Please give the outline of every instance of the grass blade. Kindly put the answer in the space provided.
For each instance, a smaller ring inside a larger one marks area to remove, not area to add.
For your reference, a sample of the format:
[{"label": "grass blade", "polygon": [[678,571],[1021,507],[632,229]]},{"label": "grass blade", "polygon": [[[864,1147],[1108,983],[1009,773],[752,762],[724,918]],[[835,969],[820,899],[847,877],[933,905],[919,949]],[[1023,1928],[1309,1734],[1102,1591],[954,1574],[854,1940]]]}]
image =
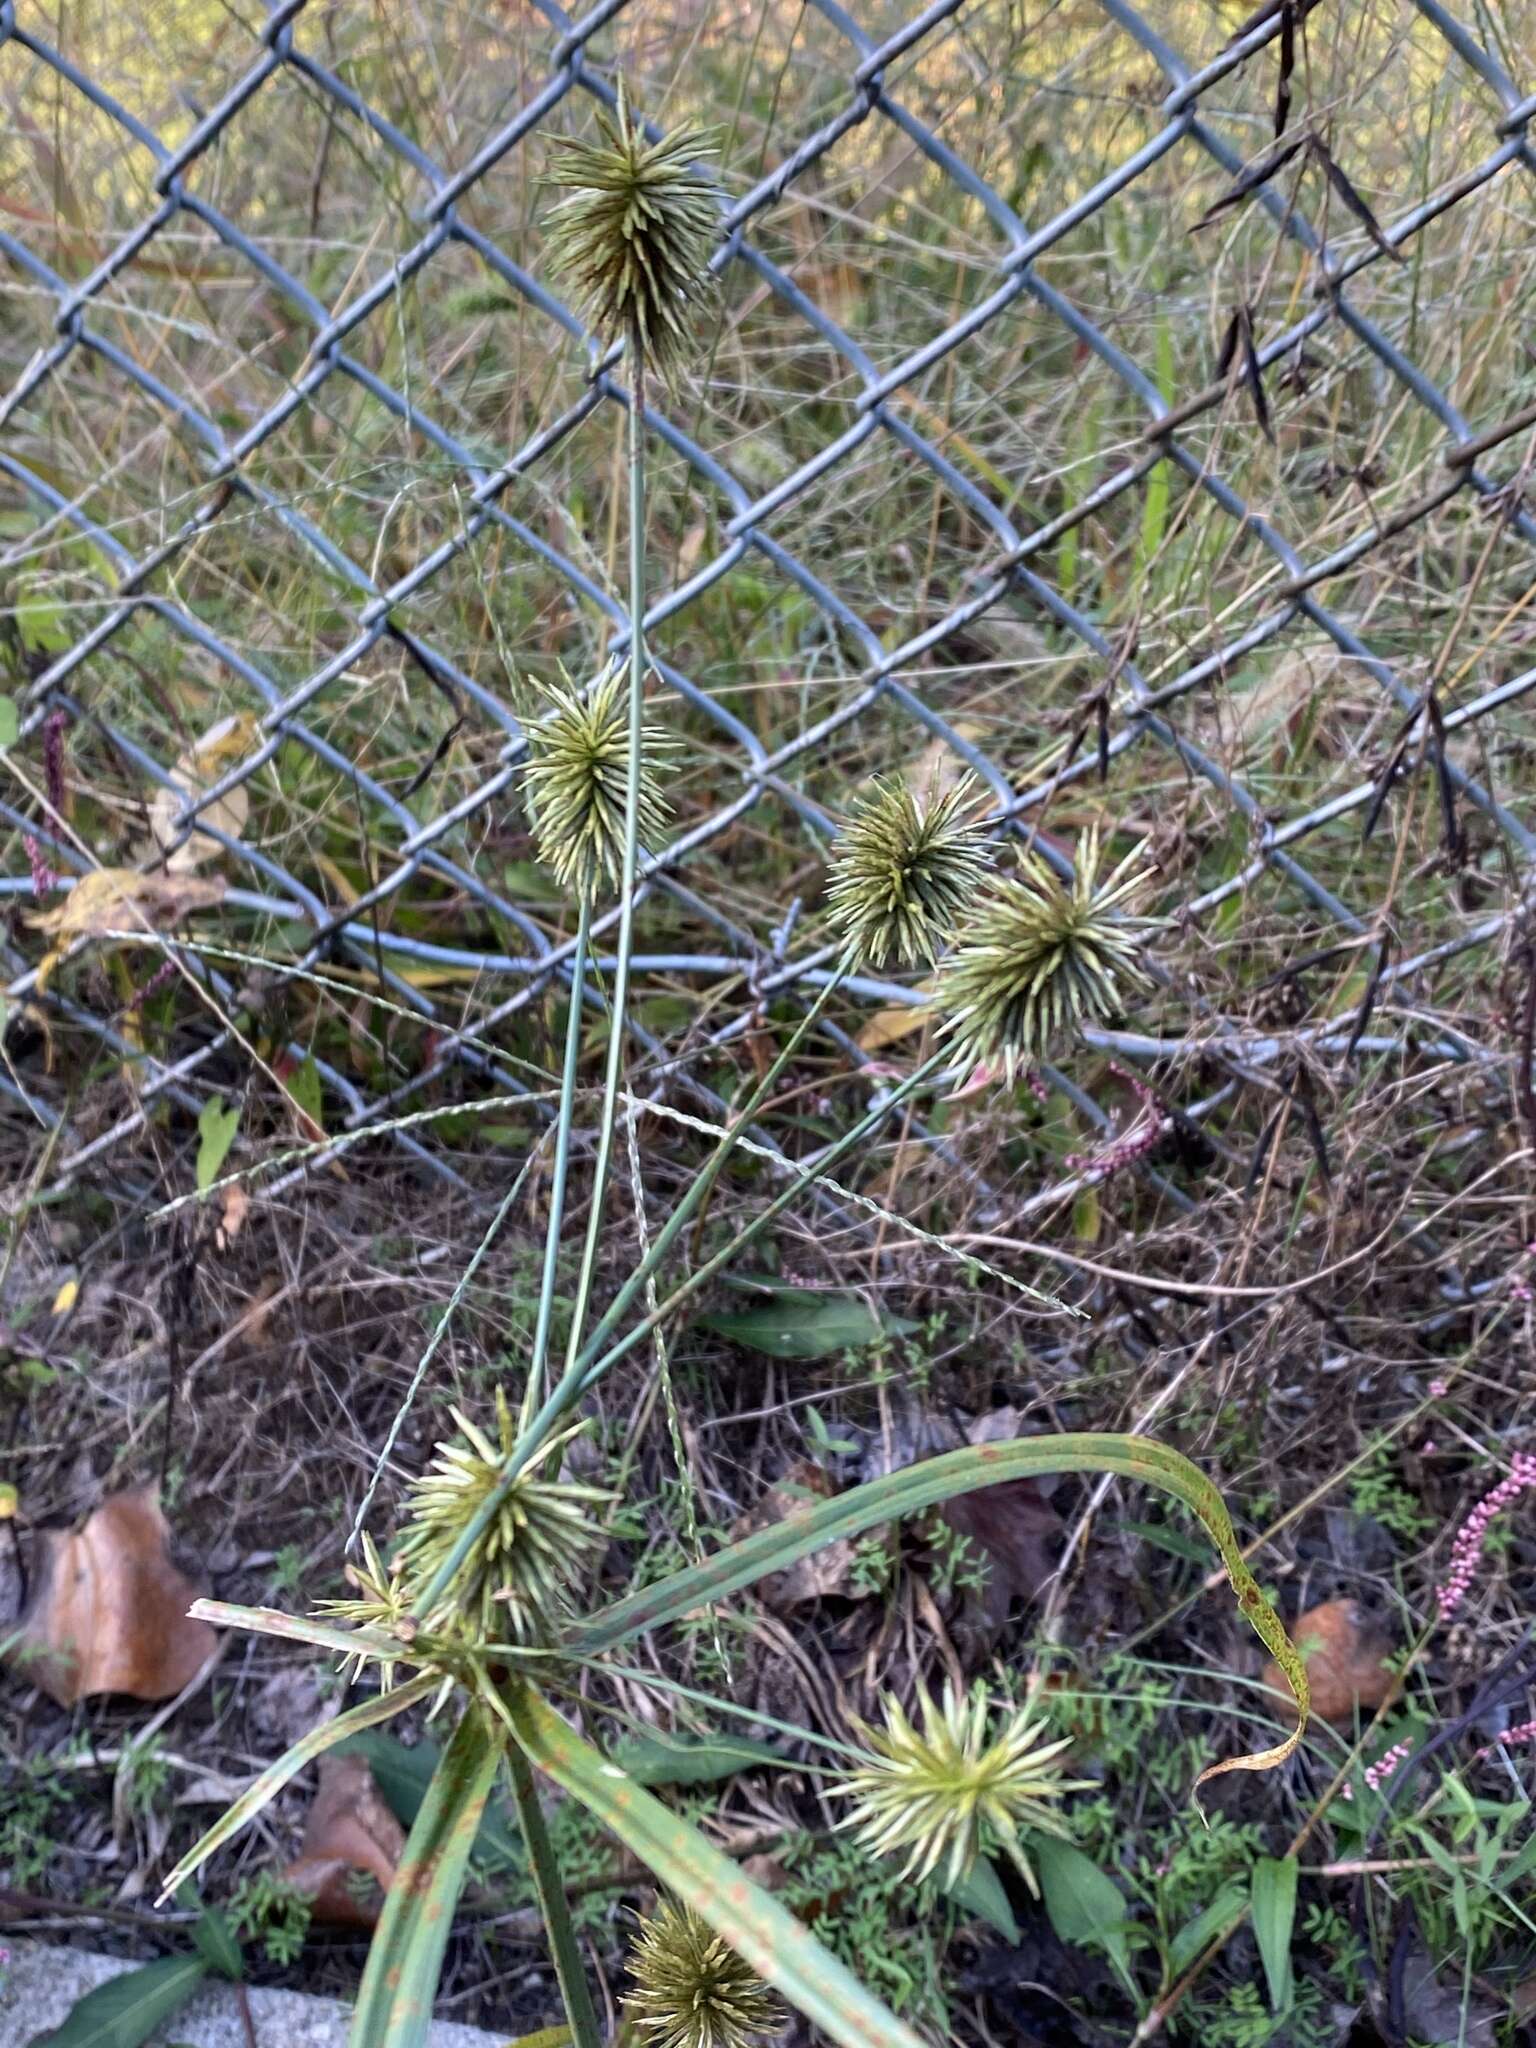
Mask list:
[{"label": "grass blade", "polygon": [[830,2039],[852,2048],[921,2048],[919,2037],[871,1994],[777,1900],[745,1876],[741,1868],[572,1730],[538,1695],[524,1687],[508,1704],[513,1727],[530,1761],[605,1824],[683,1902],[693,1907],[749,1964]]},{"label": "grass blade", "polygon": [[1157,1487],[1183,1502],[1201,1521],[1220,1556],[1243,1611],[1288,1680],[1300,1711],[1295,1732],[1273,1748],[1214,1764],[1201,1773],[1197,1784],[1234,1769],[1268,1769],[1292,1755],[1305,1727],[1310,1697],[1303,1662],[1242,1556],[1228,1511],[1217,1489],[1187,1458],[1152,1438],[1123,1434],[1064,1434],[964,1447],[849,1490],[790,1522],[778,1523],[611,1605],[570,1629],[565,1642],[576,1653],[591,1656],[726,1596],[788,1566],[838,1537],[852,1538],[872,1527],[1005,1480],[1075,1471],[1113,1474]]},{"label": "grass blade", "polygon": [[431,2032],[433,2002],[455,1908],[466,1875],[470,1853],[502,1753],[503,1737],[473,1705],[465,1714],[441,1758],[411,1831],[369,1950],[349,2036],[350,2048],[425,2048]]},{"label": "grass blade", "polygon": [[247,1824],[297,1772],[348,1736],[390,1718],[433,1693],[442,1684],[437,1674],[424,1674],[346,1712],[310,1731],[257,1777],[168,1875],[160,1896],[161,1903],[194,1874],[210,1854]]}]

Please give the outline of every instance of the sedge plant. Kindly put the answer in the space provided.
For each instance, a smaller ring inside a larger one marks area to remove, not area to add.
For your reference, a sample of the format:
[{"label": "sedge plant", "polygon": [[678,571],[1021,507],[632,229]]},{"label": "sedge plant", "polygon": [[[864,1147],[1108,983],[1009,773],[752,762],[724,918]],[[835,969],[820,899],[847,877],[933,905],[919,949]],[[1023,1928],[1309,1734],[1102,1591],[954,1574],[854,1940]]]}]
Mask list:
[{"label": "sedge plant", "polygon": [[[665,825],[645,720],[643,398],[647,372],[668,382],[680,372],[718,221],[699,134],[650,142],[622,99],[600,145],[567,148],[555,248],[602,337],[623,342],[632,362],[629,660],[583,690],[562,682],[532,736],[524,792],[541,858],[574,900],[576,936],[538,1317],[521,1384],[497,1389],[491,1417],[462,1415],[406,1496],[401,1527],[382,1546],[370,1532],[349,1569],[352,1591],[310,1618],[199,1601],[201,1616],[330,1651],[377,1689],[300,1741],[259,1775],[168,1878],[172,1892],[312,1760],[343,1739],[416,1707],[453,1719],[371,1947],[355,2010],[351,2048],[424,2048],[439,1972],[477,1825],[499,1773],[510,1783],[575,2048],[599,2048],[601,2036],[540,1794],[552,1786],[581,1805],[653,1872],[663,1898],[633,1944],[630,2037],[663,2048],[743,2048],[775,2027],[782,2000],[848,2048],[918,2048],[918,2037],[766,1889],[624,1772],[578,1725],[603,1665],[640,1638],[722,1602],[816,1550],[1006,1480],[1066,1472],[1109,1473],[1164,1489],[1194,1511],[1213,1541],[1248,1619],[1287,1675],[1299,1704],[1297,1728],[1273,1749],[1212,1764],[1203,1775],[1273,1766],[1293,1752],[1306,1720],[1307,1687],[1302,1663],[1243,1560],[1221,1495],[1191,1462],[1155,1440],[1131,1435],[1067,1434],[969,1446],[860,1485],[611,1602],[594,1596],[611,1496],[565,1474],[584,1397],[903,1103],[933,1089],[958,1059],[1010,1070],[1091,1021],[1113,1016],[1145,979],[1139,953],[1153,926],[1126,909],[1142,882],[1134,856],[1099,883],[1097,845],[1088,845],[1070,884],[1032,860],[1005,877],[969,786],[925,796],[877,782],[857,800],[833,849],[827,911],[838,940],[836,969],[744,1098],[706,1163],[594,1320],[589,1312],[618,1101],[638,854]],[[1035,1715],[991,1713],[984,1699],[900,1702],[834,1768],[834,1785],[861,1846],[953,1887],[986,1855],[1005,1854],[1031,1885],[1030,1837],[1060,1831],[1067,1747]],[[706,1259],[687,1267],[688,1228],[834,991],[864,966],[934,966],[941,1047],[787,1182]],[[547,1357],[577,1093],[583,979],[598,902],[617,888],[620,932],[576,1312],[560,1370]],[[653,1683],[664,1713],[665,1683],[624,1666],[625,1684]]]}]

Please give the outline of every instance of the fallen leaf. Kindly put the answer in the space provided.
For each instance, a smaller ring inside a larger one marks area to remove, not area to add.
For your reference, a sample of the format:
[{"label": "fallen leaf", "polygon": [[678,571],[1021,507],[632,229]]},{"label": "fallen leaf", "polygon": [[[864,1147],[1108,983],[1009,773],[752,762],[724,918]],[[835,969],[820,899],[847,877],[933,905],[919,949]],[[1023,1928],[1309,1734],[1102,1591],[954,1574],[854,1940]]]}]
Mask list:
[{"label": "fallen leaf", "polygon": [[[854,1546],[848,1538],[837,1538],[779,1572],[761,1579],[758,1591],[766,1606],[780,1614],[826,1596],[846,1593],[854,1559]],[[801,1520],[837,1491],[832,1480],[820,1467],[804,1460],[795,1462],[736,1526],[734,1534],[739,1538],[779,1524]]]},{"label": "fallen leaf", "polygon": [[288,1883],[311,1898],[314,1918],[331,1925],[370,1929],[377,1924],[383,1901],[405,1848],[405,1831],[381,1795],[367,1761],[360,1755],[328,1755],[321,1760],[319,1786],[304,1829],[300,1856],[284,1873]]},{"label": "fallen leaf", "polygon": [[77,1278],[70,1278],[60,1286],[52,1304],[52,1314],[56,1316],[64,1316],[75,1306],[79,1295],[79,1282]]},{"label": "fallen leaf", "polygon": [[[179,756],[171,772],[169,785],[157,789],[149,809],[150,830],[158,849],[171,848],[165,864],[172,874],[186,874],[223,851],[217,841],[195,831],[179,846],[176,820],[185,802],[214,785],[251,747],[258,729],[255,715],[246,713],[221,720]],[[200,822],[236,841],[242,837],[249,817],[250,799],[245,784],[237,784],[198,814]]]},{"label": "fallen leaf", "polygon": [[220,1219],[215,1231],[215,1242],[218,1252],[228,1251],[242,1229],[250,1211],[251,1199],[244,1186],[237,1181],[224,1188],[221,1200]]},{"label": "fallen leaf", "polygon": [[[868,1053],[877,1052],[914,1034],[932,1020],[932,1009],[925,1005],[904,1003],[883,1008],[873,1014],[858,1034],[856,1041],[859,1050]],[[916,988],[915,993],[929,993],[933,984],[925,982]]]},{"label": "fallen leaf", "polygon": [[36,928],[65,942],[139,927],[158,930],[174,925],[193,910],[210,907],[222,900],[227,885],[218,877],[204,879],[103,867],[79,878],[61,905],[33,915],[29,922]]},{"label": "fallen leaf", "polygon": [[[1290,1631],[1306,1665],[1313,1713],[1329,1721],[1351,1722],[1357,1713],[1373,1712],[1387,1697],[1395,1678],[1385,1661],[1392,1642],[1379,1622],[1354,1600],[1326,1601],[1303,1614]],[[1263,1667],[1260,1683],[1280,1697],[1284,1714],[1295,1719],[1295,1706],[1289,1689],[1277,1665],[1271,1659]]]},{"label": "fallen leaf", "polygon": [[57,963],[72,941],[126,931],[158,931],[173,928],[192,912],[221,902],[227,886],[222,878],[104,868],[79,877],[61,905],[32,915],[30,923],[55,941],[37,969],[36,991],[43,992]]},{"label": "fallen leaf", "polygon": [[199,1591],[170,1560],[168,1527],[159,1505],[156,1485],[112,1495],[76,1530],[41,1530],[36,1538],[30,1603],[4,1653],[7,1661],[64,1707],[90,1696],[117,1693],[152,1702],[173,1697],[189,1683],[217,1646],[217,1634],[207,1623],[190,1619],[187,1610]]}]

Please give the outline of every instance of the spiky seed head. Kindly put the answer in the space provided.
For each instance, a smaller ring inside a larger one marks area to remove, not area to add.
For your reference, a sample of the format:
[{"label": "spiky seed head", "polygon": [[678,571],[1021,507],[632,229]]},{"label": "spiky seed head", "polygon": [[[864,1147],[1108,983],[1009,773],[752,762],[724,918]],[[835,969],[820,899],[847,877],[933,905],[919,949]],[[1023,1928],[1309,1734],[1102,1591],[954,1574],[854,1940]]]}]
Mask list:
[{"label": "spiky seed head", "polygon": [[[566,1606],[570,1587],[606,1540],[588,1511],[612,1498],[603,1489],[558,1480],[559,1455],[575,1429],[554,1437],[537,1460],[522,1470],[445,1588],[438,1605],[423,1621],[430,1630],[459,1627],[481,1643],[537,1644],[546,1639]],[[417,1584],[427,1583],[444,1564],[460,1537],[495,1488],[517,1432],[503,1389],[495,1394],[499,1447],[458,1410],[451,1411],[464,1441],[439,1444],[431,1466],[411,1487],[408,1521],[398,1549],[406,1574]]]},{"label": "spiky seed head", "polygon": [[856,803],[832,851],[828,902],[831,918],[857,965],[933,963],[971,903],[988,867],[988,845],[977,823],[977,787],[969,776],[941,794],[931,790],[922,801],[903,783],[876,778]]},{"label": "spiky seed head", "polygon": [[875,1855],[907,1853],[902,1875],[919,1882],[940,1868],[946,1886],[963,1881],[990,1837],[1015,1864],[1033,1896],[1038,1896],[1035,1874],[1020,1836],[1023,1828],[1060,1836],[1068,1832],[1056,1807],[1063,1794],[1087,1783],[1062,1778],[1060,1759],[1072,1738],[1043,1741],[1044,1724],[1021,1709],[1012,1711],[992,1730],[985,1691],[978,1686],[963,1696],[951,1685],[938,1706],[925,1691],[920,1694],[922,1726],[919,1731],[894,1697],[887,1701],[884,1730],[859,1729],[869,1753],[834,1790],[854,1803],[842,1826],[854,1828],[856,1841]]},{"label": "spiky seed head", "polygon": [[[525,796],[539,856],[562,885],[589,902],[604,884],[616,882],[622,870],[629,745],[625,670],[612,663],[583,694],[562,669],[560,682],[540,686],[549,710],[528,726],[529,757],[524,773]],[[646,764],[667,747],[660,733],[649,727],[643,731],[638,831],[641,848],[652,849],[664,832],[668,809]]]},{"label": "spiky seed head", "polygon": [[782,2016],[771,1990],[719,1935],[692,1909],[667,1899],[641,1926],[628,1961],[634,1985],[625,2002],[643,2040],[653,2048],[738,2048],[782,2026]]},{"label": "spiky seed head", "polygon": [[653,144],[631,112],[621,85],[614,119],[600,113],[601,143],[557,138],[562,155],[552,177],[569,195],[554,209],[549,228],[551,261],[573,286],[587,320],[606,344],[620,338],[637,348],[644,364],[671,384],[687,356],[691,315],[712,287],[708,263],[722,223],[718,198],[700,166],[716,149],[713,132],[684,124]]},{"label": "spiky seed head", "polygon": [[[407,1647],[416,1637],[418,1626],[412,1612],[412,1589],[405,1572],[403,1559],[398,1554],[387,1568],[370,1534],[364,1532],[362,1539],[363,1561],[348,1563],[344,1576],[355,1590],[353,1596],[317,1601],[317,1612],[391,1636]],[[373,1652],[362,1648],[343,1662],[342,1674],[347,1683],[355,1682]],[[388,1692],[393,1686],[398,1660],[386,1657],[378,1658],[382,1691]]]},{"label": "spiky seed head", "polygon": [[1098,835],[1089,831],[1080,846],[1073,880],[1067,885],[1037,856],[1028,856],[1017,876],[998,881],[966,927],[940,975],[935,1001],[961,1067],[1001,1064],[1010,1076],[1070,1030],[1118,1017],[1129,994],[1151,984],[1140,955],[1146,936],[1161,920],[1124,914],[1123,906],[1150,878],[1138,847],[1100,883]]}]

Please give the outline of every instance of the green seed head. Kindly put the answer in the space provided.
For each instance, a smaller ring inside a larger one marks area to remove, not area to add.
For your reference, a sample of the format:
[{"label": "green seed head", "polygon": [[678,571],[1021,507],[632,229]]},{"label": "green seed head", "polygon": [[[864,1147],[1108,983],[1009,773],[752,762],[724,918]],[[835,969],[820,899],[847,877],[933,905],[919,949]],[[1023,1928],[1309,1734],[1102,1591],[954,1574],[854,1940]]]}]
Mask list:
[{"label": "green seed head", "polygon": [[998,882],[961,934],[956,949],[941,970],[936,1000],[959,1065],[1002,1064],[1010,1076],[1059,1038],[1087,1023],[1110,1021],[1121,1013],[1126,996],[1150,984],[1140,953],[1146,934],[1159,926],[1160,920],[1126,915],[1121,908],[1149,879],[1137,849],[1098,884],[1098,834],[1089,832],[1080,848],[1073,882],[1065,884],[1037,857],[1029,856],[1018,876]]},{"label": "green seed head", "polygon": [[756,2037],[778,2031],[783,2019],[770,1989],[706,1922],[689,1907],[665,1900],[651,1918],[643,1922],[628,1961],[634,1985],[625,2002],[642,2039],[653,2048],[743,2048]]},{"label": "green seed head", "polygon": [[[462,1625],[482,1643],[536,1644],[546,1639],[566,1607],[569,1589],[607,1541],[588,1511],[612,1498],[601,1489],[558,1480],[560,1452],[575,1430],[558,1435],[516,1479],[444,1590],[440,1603],[422,1624],[433,1631]],[[439,1444],[432,1465],[411,1487],[409,1519],[398,1549],[405,1575],[418,1585],[431,1581],[496,1486],[517,1432],[503,1390],[496,1397],[499,1447],[457,1410],[451,1411],[465,1441]]]},{"label": "green seed head", "polygon": [[549,228],[552,262],[573,286],[587,320],[606,344],[621,338],[637,349],[645,365],[670,383],[687,357],[691,316],[712,287],[708,263],[722,223],[718,199],[699,166],[716,151],[712,133],[685,124],[653,144],[631,114],[622,86],[614,119],[598,115],[604,140],[597,144],[567,139],[557,141],[563,155],[552,180],[570,194],[555,209]]},{"label": "green seed head", "polygon": [[877,779],[857,802],[833,850],[828,900],[831,917],[857,966],[931,964],[960,921],[988,868],[989,848],[976,823],[977,788],[968,777],[942,795],[931,794],[921,802],[905,784]]},{"label": "green seed head", "polygon": [[1014,1861],[1032,1894],[1038,1896],[1035,1875],[1019,1835],[1026,1828],[1060,1836],[1068,1832],[1055,1806],[1065,1792],[1082,1788],[1081,1781],[1064,1781],[1059,1761],[1071,1738],[1042,1742],[1044,1724],[1014,1710],[991,1732],[985,1693],[978,1687],[965,1696],[949,1686],[940,1707],[923,1691],[921,1732],[894,1698],[887,1701],[885,1729],[859,1731],[870,1752],[835,1790],[854,1804],[842,1825],[855,1828],[858,1843],[876,1855],[906,1853],[903,1875],[919,1882],[942,1866],[946,1885],[964,1880],[989,1837]]},{"label": "green seed head", "polygon": [[[371,1535],[365,1532],[362,1539],[363,1560],[347,1565],[346,1578],[355,1590],[352,1596],[316,1602],[318,1613],[389,1635],[405,1645],[414,1640],[418,1628],[411,1611],[412,1591],[399,1556],[386,1568]],[[361,1649],[343,1664],[343,1676],[349,1683],[355,1682],[372,1653]],[[397,1661],[383,1656],[379,1660],[382,1689],[388,1692],[394,1683]]]},{"label": "green seed head", "polygon": [[[563,885],[589,901],[605,883],[616,883],[622,870],[629,743],[624,669],[612,664],[583,695],[563,672],[559,683],[542,686],[550,711],[528,725],[529,757],[524,773],[525,796],[539,856]],[[647,758],[665,751],[665,741],[648,727],[643,733],[638,829],[641,848],[653,848],[663,834],[669,810],[646,769]]]}]

